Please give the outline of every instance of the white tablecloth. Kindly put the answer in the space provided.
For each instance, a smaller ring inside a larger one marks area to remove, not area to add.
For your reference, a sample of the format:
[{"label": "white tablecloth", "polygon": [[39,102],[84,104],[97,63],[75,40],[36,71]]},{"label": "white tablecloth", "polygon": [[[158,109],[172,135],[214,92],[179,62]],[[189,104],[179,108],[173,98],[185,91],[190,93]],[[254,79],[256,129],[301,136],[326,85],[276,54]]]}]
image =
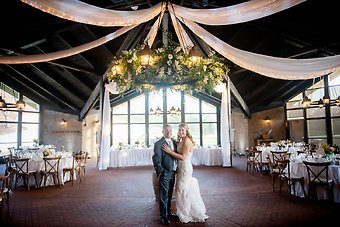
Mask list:
[{"label": "white tablecloth", "polygon": [[[120,150],[116,149],[111,149],[110,154],[110,160],[109,167],[116,167],[139,166],[148,166],[153,165],[152,161],[153,149],[151,148],[136,148],[134,149],[124,149]],[[222,154],[220,148],[194,148],[192,157],[191,161],[193,165],[221,166],[222,166]]]},{"label": "white tablecloth", "polygon": [[[71,168],[72,166],[73,157],[71,156],[64,156],[60,159],[59,168],[59,179],[62,186],[65,182],[70,180],[70,177],[69,172],[63,176],[63,168]],[[41,183],[40,182],[41,176],[40,171],[45,169],[44,168],[44,160],[41,158],[34,157],[28,161],[28,167],[29,171],[37,171],[37,184]],[[46,181],[46,185],[52,185],[54,184],[53,179],[50,175]],[[33,176],[30,176],[29,181],[29,185],[35,185],[35,181]],[[20,181],[16,184],[19,186],[23,184],[22,180],[20,178]],[[74,176],[74,179],[76,179],[76,176]]]},{"label": "white tablecloth", "polygon": [[[340,203],[340,165],[331,165],[329,168],[329,177],[330,179],[334,179],[335,183],[334,192],[334,199],[336,203]],[[304,176],[305,180],[305,190],[307,194],[308,192],[308,176],[307,169],[305,165],[302,161],[292,161],[290,162],[291,172],[300,176]],[[319,187],[317,189],[317,195],[319,200],[327,199],[327,196],[326,191]],[[296,194],[301,197],[304,197],[302,188],[301,187],[298,183],[295,185],[296,189]]]}]

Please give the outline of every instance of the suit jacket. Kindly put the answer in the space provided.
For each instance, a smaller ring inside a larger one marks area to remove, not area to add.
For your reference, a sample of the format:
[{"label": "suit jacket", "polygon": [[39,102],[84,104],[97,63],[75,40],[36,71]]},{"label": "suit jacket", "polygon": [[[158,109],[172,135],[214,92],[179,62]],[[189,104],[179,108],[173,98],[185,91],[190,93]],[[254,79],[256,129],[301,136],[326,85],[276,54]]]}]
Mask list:
[{"label": "suit jacket", "polygon": [[[161,138],[161,139],[157,141],[154,145],[154,153],[152,157],[153,162],[156,173],[158,175],[163,172],[166,172],[173,171],[174,167],[174,162],[177,162],[177,159],[176,159],[167,153],[162,149],[162,145],[165,144],[167,144],[168,145],[164,137]],[[174,147],[174,151],[177,152],[177,144],[175,140],[173,139],[172,139]]]}]

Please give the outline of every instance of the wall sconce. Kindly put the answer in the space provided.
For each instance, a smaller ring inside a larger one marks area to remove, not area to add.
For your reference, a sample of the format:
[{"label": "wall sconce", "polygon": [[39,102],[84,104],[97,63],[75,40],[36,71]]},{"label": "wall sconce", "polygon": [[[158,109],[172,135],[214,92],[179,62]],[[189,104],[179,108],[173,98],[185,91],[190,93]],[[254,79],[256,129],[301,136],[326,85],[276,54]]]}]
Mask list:
[{"label": "wall sconce", "polygon": [[62,121],[60,123],[61,126],[67,126],[68,122],[64,119],[62,119]]},{"label": "wall sconce", "polygon": [[265,123],[269,125],[271,123],[271,119],[268,117],[267,117],[264,119]]}]

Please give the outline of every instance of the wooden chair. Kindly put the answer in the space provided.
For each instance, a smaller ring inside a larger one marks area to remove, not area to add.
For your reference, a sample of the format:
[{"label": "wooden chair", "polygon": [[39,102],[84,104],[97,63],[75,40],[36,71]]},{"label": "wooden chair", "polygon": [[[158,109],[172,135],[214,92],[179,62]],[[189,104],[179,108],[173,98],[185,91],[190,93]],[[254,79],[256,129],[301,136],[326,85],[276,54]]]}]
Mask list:
[{"label": "wooden chair", "polygon": [[74,155],[75,165],[75,169],[77,172],[80,179],[80,183],[82,180],[82,176],[84,181],[85,177],[86,169],[88,154],[88,153],[81,152],[78,154]]},{"label": "wooden chair", "polygon": [[[2,176],[0,176],[0,214],[1,218],[0,223],[4,223],[5,225],[5,217],[3,208],[4,206],[4,202],[6,198],[6,189],[8,185],[9,173],[8,175]],[[8,209],[10,208],[8,207],[7,207]]]},{"label": "wooden chair", "polygon": [[266,157],[266,158],[268,161],[268,163],[270,174],[272,178],[272,192],[275,192],[275,179],[279,177],[280,175],[280,170],[278,165],[278,161],[281,160],[285,160],[289,159],[289,153],[287,156],[287,152],[281,152],[271,151],[271,155]]},{"label": "wooden chair", "polygon": [[308,192],[308,199],[311,199],[316,197],[316,193],[317,187],[321,187],[322,188],[327,192],[328,198],[333,204],[334,202],[334,188],[335,184],[334,180],[329,178],[329,166],[331,165],[331,161],[323,162],[307,161],[303,161],[307,169],[308,177],[308,183],[309,187]]},{"label": "wooden chair", "polygon": [[245,152],[246,152],[247,162],[246,170],[248,173],[248,171],[252,174],[254,174],[255,169],[259,171],[261,170],[262,166],[262,151],[258,151],[255,147],[251,147],[250,149],[246,149]]},{"label": "wooden chair", "polygon": [[72,184],[73,187],[74,176],[75,172],[75,156],[73,153],[72,163],[71,167],[65,168],[63,168],[63,177],[65,180],[65,174],[69,172],[70,176],[70,180]]},{"label": "wooden chair", "polygon": [[56,184],[56,178],[59,186],[59,187],[61,186],[59,176],[59,167],[61,156],[56,156],[58,157],[47,157],[43,158],[44,162],[44,169],[41,173],[40,187],[44,178],[44,188],[45,190],[47,180],[49,176],[52,176],[54,185]]},{"label": "wooden chair", "polygon": [[37,188],[37,174],[36,170],[29,170],[29,164],[28,166],[29,158],[22,158],[20,159],[14,159],[15,165],[15,174],[16,178],[15,183],[15,188],[17,187],[18,179],[22,178],[24,185],[28,186],[27,187],[27,190],[30,190],[30,187],[29,178],[32,174],[34,177],[36,186]]},{"label": "wooden chair", "polygon": [[291,192],[293,188],[293,195],[296,196],[295,184],[299,182],[301,186],[304,194],[304,197],[307,198],[307,196],[304,187],[304,178],[303,176],[299,176],[290,172],[290,160],[288,159],[284,159],[280,160],[277,160],[278,176],[280,180],[280,184],[279,194],[280,196],[284,182],[287,182],[288,188],[288,192],[291,198],[292,193]]}]

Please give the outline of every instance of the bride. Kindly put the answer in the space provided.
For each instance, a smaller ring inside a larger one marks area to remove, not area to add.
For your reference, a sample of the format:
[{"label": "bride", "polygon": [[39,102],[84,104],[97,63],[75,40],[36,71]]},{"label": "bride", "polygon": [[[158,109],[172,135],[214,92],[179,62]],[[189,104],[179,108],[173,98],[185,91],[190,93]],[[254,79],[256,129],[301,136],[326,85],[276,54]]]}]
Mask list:
[{"label": "bride", "polygon": [[177,179],[175,191],[175,200],[177,211],[177,215],[179,219],[182,223],[193,222],[204,222],[209,217],[205,214],[206,212],[206,208],[204,204],[201,196],[199,187],[197,179],[192,176],[193,171],[193,167],[190,161],[192,155],[194,142],[192,137],[189,131],[189,127],[184,123],[179,125],[178,132],[178,141],[177,152],[172,151],[170,147],[164,144],[163,149],[178,160],[177,175]]}]

